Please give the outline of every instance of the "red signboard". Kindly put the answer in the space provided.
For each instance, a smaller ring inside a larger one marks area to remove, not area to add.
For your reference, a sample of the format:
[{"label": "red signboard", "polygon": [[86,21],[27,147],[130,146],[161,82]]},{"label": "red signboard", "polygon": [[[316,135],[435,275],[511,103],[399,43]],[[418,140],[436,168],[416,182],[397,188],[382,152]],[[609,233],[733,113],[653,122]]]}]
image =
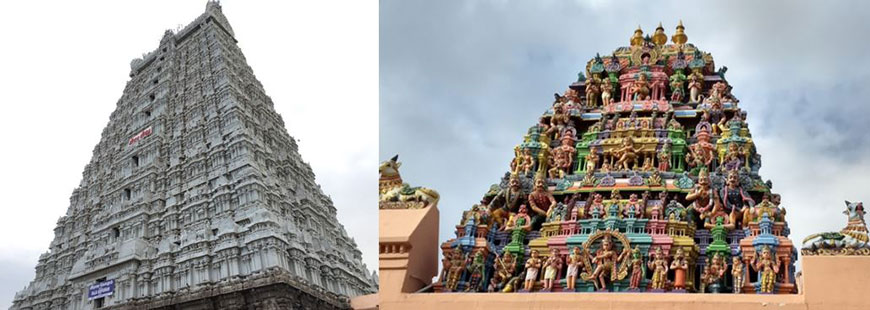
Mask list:
[{"label": "red signboard", "polygon": [[140,140],[151,135],[152,133],[152,127],[149,126],[149,127],[143,130],[129,139],[129,145],[133,145],[134,144]]}]

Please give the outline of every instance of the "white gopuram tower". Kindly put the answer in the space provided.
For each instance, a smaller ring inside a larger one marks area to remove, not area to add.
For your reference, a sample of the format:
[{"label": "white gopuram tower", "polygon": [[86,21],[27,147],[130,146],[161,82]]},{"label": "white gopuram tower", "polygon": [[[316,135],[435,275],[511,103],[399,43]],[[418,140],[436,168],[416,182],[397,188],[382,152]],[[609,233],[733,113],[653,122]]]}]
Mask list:
[{"label": "white gopuram tower", "polygon": [[156,50],[131,62],[131,77],[83,173],[82,181],[71,197],[68,212],[58,220],[50,250],[39,257],[35,279],[14,297],[14,309],[348,309],[349,297],[377,292],[377,278],[361,263],[361,253],[336,218],[335,206],[314,181],[313,171],[300,157],[296,145],[236,43],[233,32],[217,2],[209,2],[204,13],[179,32],[167,31]]}]

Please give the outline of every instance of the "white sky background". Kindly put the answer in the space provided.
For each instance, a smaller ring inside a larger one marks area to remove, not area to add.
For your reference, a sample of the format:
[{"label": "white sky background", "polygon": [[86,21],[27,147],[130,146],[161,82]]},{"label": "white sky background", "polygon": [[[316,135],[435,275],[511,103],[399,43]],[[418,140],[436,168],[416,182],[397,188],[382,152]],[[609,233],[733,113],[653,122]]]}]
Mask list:
[{"label": "white sky background", "polygon": [[[15,293],[32,280],[38,255],[47,251],[57,219],[66,213],[70,195],[80,182],[82,172],[129,78],[130,61],[156,48],[165,30],[187,25],[205,10],[206,0],[177,1],[5,1],[0,4],[0,27],[3,31],[0,46],[0,160],[2,167],[0,187],[0,309],[8,309]],[[341,222],[355,239],[370,270],[377,267],[376,245],[377,233],[376,193],[378,130],[377,70],[378,66],[377,3],[358,1],[222,1],[223,11],[233,28],[242,51],[284,120],[290,135],[297,139],[303,159],[310,163],[324,192],[333,198]]]},{"label": "white sky background", "polygon": [[774,183],[774,192],[781,193],[795,244],[799,246],[804,236],[821,231],[837,231],[845,225],[844,200],[869,201],[870,176],[870,103],[870,40],[870,1],[435,1],[399,0],[380,3],[380,63],[379,160],[385,160],[399,153],[404,180],[412,185],[432,188],[440,191],[440,241],[452,238],[462,210],[468,210],[508,169],[514,146],[520,143],[527,130],[551,104],[554,92],[562,93],[596,53],[606,56],[618,47],[628,45],[630,37],[639,24],[650,35],[661,21],[669,38],[680,18],[684,22],[689,42],[712,54],[717,67],[728,66],[727,78],[748,117],[749,128],[762,159],[761,177]]}]

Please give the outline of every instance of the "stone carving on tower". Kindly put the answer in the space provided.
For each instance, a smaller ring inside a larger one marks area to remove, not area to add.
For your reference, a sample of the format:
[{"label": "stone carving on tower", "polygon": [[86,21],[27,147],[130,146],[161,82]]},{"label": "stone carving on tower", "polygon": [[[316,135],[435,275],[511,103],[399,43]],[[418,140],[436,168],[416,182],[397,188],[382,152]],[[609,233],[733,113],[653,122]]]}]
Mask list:
[{"label": "stone carving on tower", "polygon": [[130,79],[85,169],[80,185],[73,191],[67,213],[58,219],[49,251],[39,257],[34,280],[15,296],[12,309],[91,309],[107,307],[114,309],[142,309],[158,307],[240,309],[247,306],[262,309],[310,308],[339,309],[349,308],[349,297],[377,292],[377,277],[367,271],[355,242],[336,219],[336,209],[314,180],[314,172],[301,158],[296,145],[236,43],[235,35],[218,3],[210,0],[204,13],[178,32],[166,31],[157,49],[131,62]]}]

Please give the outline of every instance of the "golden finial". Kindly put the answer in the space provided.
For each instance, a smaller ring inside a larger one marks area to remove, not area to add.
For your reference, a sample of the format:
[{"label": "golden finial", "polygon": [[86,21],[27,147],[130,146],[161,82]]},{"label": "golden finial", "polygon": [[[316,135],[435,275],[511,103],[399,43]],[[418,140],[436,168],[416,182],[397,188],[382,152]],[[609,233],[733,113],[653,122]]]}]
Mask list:
[{"label": "golden finial", "polygon": [[679,23],[676,28],[676,32],[672,37],[672,42],[678,45],[682,45],[686,43],[687,41],[687,36],[684,32],[684,27],[681,20],[680,19]]},{"label": "golden finial", "polygon": [[638,29],[634,31],[634,35],[630,38],[630,42],[631,46],[642,46],[644,41],[643,36],[643,32],[639,24]]},{"label": "golden finial", "polygon": [[652,40],[656,46],[660,46],[664,45],[667,41],[667,36],[664,32],[664,28],[660,22],[653,35]]}]

